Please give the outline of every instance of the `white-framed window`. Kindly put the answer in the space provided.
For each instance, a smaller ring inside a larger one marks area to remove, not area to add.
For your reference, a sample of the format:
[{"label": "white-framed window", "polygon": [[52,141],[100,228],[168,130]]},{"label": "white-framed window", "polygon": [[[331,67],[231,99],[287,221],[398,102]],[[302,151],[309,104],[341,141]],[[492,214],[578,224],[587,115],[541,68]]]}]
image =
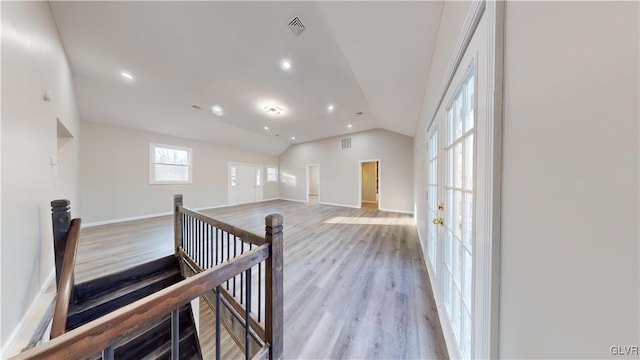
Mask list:
[{"label": "white-framed window", "polygon": [[149,143],[149,184],[188,184],[192,183],[192,149],[188,148],[153,143]]},{"label": "white-framed window", "polygon": [[266,181],[269,182],[277,182],[278,180],[278,167],[274,166],[267,166],[267,177]]}]

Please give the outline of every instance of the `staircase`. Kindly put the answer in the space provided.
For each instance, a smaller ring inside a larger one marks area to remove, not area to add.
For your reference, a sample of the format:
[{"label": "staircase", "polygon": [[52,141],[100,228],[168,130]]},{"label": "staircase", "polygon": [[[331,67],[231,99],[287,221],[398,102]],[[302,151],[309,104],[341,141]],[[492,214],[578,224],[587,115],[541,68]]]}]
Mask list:
[{"label": "staircase", "polygon": [[[178,263],[175,257],[171,255],[113,274],[84,283],[78,284],[74,287],[72,301],[69,307],[69,313],[67,319],[66,331],[72,330],[122,307],[134,302],[183,280]],[[141,331],[137,332],[114,344],[114,359],[169,359],[171,354],[171,315],[167,314],[148,325]],[[187,303],[179,308],[179,317],[180,359],[202,359],[201,350],[196,331],[191,304]]]},{"label": "staircase", "polygon": [[[173,255],[159,259],[84,283],[76,284],[74,275],[81,219],[71,219],[69,200],[55,200],[51,203],[57,292],[50,324],[50,341],[38,344],[42,338],[49,320],[44,320],[34,338],[34,346],[14,356],[14,360],[33,359],[203,359],[199,337],[212,330],[214,339],[206,338],[204,343],[213,346],[206,355],[221,360],[224,348],[226,356],[237,346],[246,359],[267,360],[282,360],[283,346],[283,234],[283,217],[277,213],[265,216],[265,236],[225,223],[198,212],[183,207],[181,195],[174,195],[174,209],[175,251]],[[197,332],[190,302],[201,297],[208,299],[202,304],[213,313],[214,321],[206,323],[202,335]],[[225,290],[233,283],[232,294]],[[223,346],[223,332],[226,338]]]}]

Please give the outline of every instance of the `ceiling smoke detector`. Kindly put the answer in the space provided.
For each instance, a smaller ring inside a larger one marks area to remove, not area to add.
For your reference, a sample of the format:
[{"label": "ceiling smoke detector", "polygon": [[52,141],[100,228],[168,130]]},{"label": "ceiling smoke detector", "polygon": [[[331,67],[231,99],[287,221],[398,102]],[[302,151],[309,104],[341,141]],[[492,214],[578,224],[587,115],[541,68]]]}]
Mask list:
[{"label": "ceiling smoke detector", "polygon": [[295,17],[288,25],[290,29],[296,37],[297,36],[306,29],[305,28],[305,27],[301,21],[298,17]]}]

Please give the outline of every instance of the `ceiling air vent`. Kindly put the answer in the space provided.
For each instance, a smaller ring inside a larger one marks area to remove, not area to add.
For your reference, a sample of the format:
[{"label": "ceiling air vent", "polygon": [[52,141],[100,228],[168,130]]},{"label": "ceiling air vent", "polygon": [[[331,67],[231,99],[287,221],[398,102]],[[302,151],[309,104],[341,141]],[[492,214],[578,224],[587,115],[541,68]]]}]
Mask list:
[{"label": "ceiling air vent", "polygon": [[290,29],[296,37],[297,36],[306,29],[305,28],[305,27],[301,21],[298,17],[295,17],[288,25]]},{"label": "ceiling air vent", "polygon": [[352,145],[352,138],[350,137],[345,137],[341,139],[341,150],[347,150],[351,149]]}]

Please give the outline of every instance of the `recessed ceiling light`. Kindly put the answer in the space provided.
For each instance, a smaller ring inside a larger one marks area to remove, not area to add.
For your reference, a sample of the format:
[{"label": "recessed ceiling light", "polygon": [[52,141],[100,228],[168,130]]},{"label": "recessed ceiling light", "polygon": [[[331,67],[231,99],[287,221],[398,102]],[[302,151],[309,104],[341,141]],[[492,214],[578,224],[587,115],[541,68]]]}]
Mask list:
[{"label": "recessed ceiling light", "polygon": [[329,104],[327,108],[327,109],[329,112],[333,112],[334,110],[334,106],[333,104]]},{"label": "recessed ceiling light", "polygon": [[268,126],[264,126],[264,130],[269,130],[269,127]]},{"label": "recessed ceiling light", "polygon": [[283,71],[287,71],[291,69],[291,62],[287,59],[282,59],[280,63],[280,66]]},{"label": "recessed ceiling light", "polygon": [[214,114],[218,116],[220,116],[224,115],[224,110],[218,105],[213,105],[211,109]]},{"label": "recessed ceiling light", "polygon": [[294,136],[292,136],[291,139],[294,140],[297,138]]},{"label": "recessed ceiling light", "polygon": [[125,72],[121,72],[121,76],[122,76],[127,79],[130,80],[134,79],[132,78],[134,77],[130,74]]},{"label": "recessed ceiling light", "polygon": [[352,128],[352,124],[348,124],[347,126],[348,128]]}]

